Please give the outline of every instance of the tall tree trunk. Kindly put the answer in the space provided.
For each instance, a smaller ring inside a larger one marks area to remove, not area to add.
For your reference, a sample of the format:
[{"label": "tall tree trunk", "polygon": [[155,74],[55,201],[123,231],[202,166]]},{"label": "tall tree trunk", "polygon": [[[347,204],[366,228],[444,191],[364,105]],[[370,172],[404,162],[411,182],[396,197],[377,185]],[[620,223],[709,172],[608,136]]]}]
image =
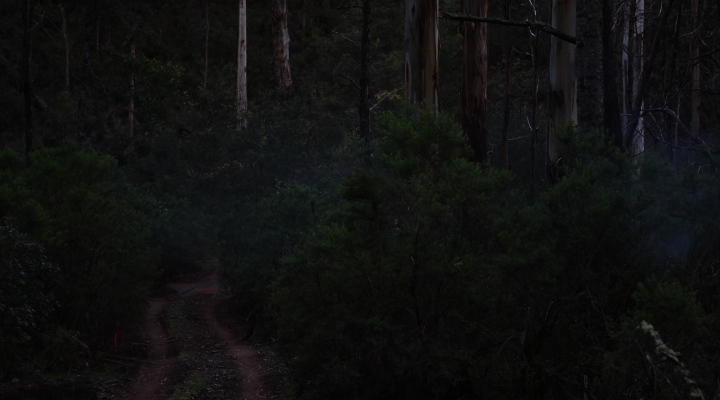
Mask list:
[{"label": "tall tree trunk", "polygon": [[692,85],[691,108],[691,131],[693,136],[698,137],[700,130],[700,117],[699,113],[700,103],[700,50],[700,25],[699,0],[693,0],[691,5],[692,23],[692,27],[694,31],[692,42]]},{"label": "tall tree trunk", "polygon": [[208,75],[209,57],[209,36],[210,32],[209,17],[209,0],[206,0],[205,7],[205,20],[206,24],[205,41],[205,52],[203,82],[203,88],[207,88]]},{"label": "tall tree trunk", "polygon": [[[558,168],[561,161],[558,151],[558,141],[557,134],[559,129],[577,123],[577,85],[575,61],[575,46],[552,35],[551,40],[551,47],[549,73],[551,94],[550,103],[550,121],[551,125],[547,145],[548,162],[547,169],[550,182],[555,182],[559,179]],[[553,0],[552,11],[552,27],[572,36],[576,36],[576,0]]]},{"label": "tall tree trunk", "polygon": [[[644,66],[644,38],[645,16],[645,0],[635,0],[634,10],[631,3],[631,9],[634,15],[631,18],[634,34],[630,36],[634,42],[632,46],[634,53],[632,69],[632,98],[633,104],[639,103],[641,110],[643,107],[642,95],[640,92],[640,87]],[[642,115],[638,114],[636,125],[636,129],[627,133],[633,135],[632,142],[632,155],[635,156],[643,153],[645,149],[644,130],[644,121]]]},{"label": "tall tree trunk", "polygon": [[[501,165],[504,170],[509,170],[509,129],[511,109],[511,82],[512,60],[512,52],[511,27],[507,25],[506,30],[505,67],[506,74],[505,79],[505,95],[504,108],[503,125],[501,141],[502,142],[501,151]],[[511,0],[506,0],[505,5],[505,16],[506,20],[510,20],[510,4]]]},{"label": "tall tree trunk", "polygon": [[272,0],[271,12],[273,32],[273,47],[274,51],[273,55],[276,73],[276,82],[277,90],[282,93],[289,93],[292,89],[292,81],[290,64],[289,60],[290,54],[289,46],[290,40],[288,29],[286,0]]},{"label": "tall tree trunk", "polygon": [[602,37],[603,27],[602,4],[603,0],[582,0],[577,3],[577,42],[576,49],[577,99],[578,126],[582,132],[589,132],[593,130],[602,130],[603,122],[603,44]]},{"label": "tall tree trunk", "polygon": [[248,102],[247,95],[247,53],[246,30],[246,0],[239,0],[238,44],[237,68],[236,105],[237,109],[238,129],[245,128],[246,124]]},{"label": "tall tree trunk", "polygon": [[[632,107],[630,108],[631,114],[626,130],[628,135],[625,138],[625,146],[631,150],[634,155],[640,154],[644,149],[642,112],[644,96],[649,86],[650,78],[653,71],[653,66],[661,45],[660,41],[663,32],[667,27],[667,22],[675,2],[674,0],[668,0],[667,4],[664,4],[660,15],[656,30],[652,36],[652,43],[647,58],[647,64],[645,64],[644,56],[634,63],[633,68],[637,68],[641,70],[633,73],[636,78],[632,87],[633,89]],[[636,23],[636,34],[636,42],[639,40],[641,47],[644,28],[644,0],[637,0],[638,4],[636,8],[641,21]],[[644,54],[644,50],[641,50],[641,54]]]},{"label": "tall tree trunk", "polygon": [[360,97],[358,105],[358,111],[360,123],[360,135],[367,141],[371,139],[370,118],[369,87],[370,73],[370,48],[371,44],[370,39],[371,13],[371,0],[363,0],[363,20],[361,38],[360,82]]},{"label": "tall tree trunk", "polygon": [[[476,160],[483,162],[487,160],[487,78],[488,56],[488,32],[487,23],[471,22],[464,22],[464,48],[463,77],[461,89],[462,112],[461,116],[463,129],[475,153]],[[466,15],[482,17],[487,17],[488,5],[488,0],[464,0],[464,11]]]},{"label": "tall tree trunk", "polygon": [[134,100],[135,96],[135,68],[134,66],[136,53],[135,52],[135,45],[131,43],[131,58],[133,65],[131,74],[130,87],[129,117],[128,120],[128,134],[129,138],[133,138],[134,134],[134,130],[135,120],[134,116],[135,112],[135,104]]},{"label": "tall tree trunk", "polygon": [[613,22],[613,10],[614,4],[613,0],[603,0],[602,9],[602,54],[603,76],[603,107],[604,131],[605,137],[613,143],[617,148],[622,148],[623,144],[623,140],[621,122],[621,115],[618,100],[618,89],[616,75],[616,62],[613,51],[614,47],[612,30]]},{"label": "tall tree trunk", "polygon": [[24,0],[22,16],[24,24],[23,41],[23,82],[24,104],[24,129],[25,151],[27,156],[33,148],[32,101],[33,97],[32,76],[31,72],[32,64],[32,30],[31,25],[34,8],[33,0]]},{"label": "tall tree trunk", "polygon": [[69,46],[67,30],[67,25],[65,13],[64,8],[61,4],[57,4],[60,10],[62,22],[61,29],[61,33],[63,37],[64,43],[64,49],[65,51],[64,56],[65,78],[65,83],[66,89],[70,89],[70,65]]},{"label": "tall tree trunk", "polygon": [[405,29],[405,88],[407,101],[411,104],[423,104],[427,109],[436,111],[438,104],[438,95],[439,73],[438,62],[439,40],[437,23],[438,15],[438,0],[406,0]]}]

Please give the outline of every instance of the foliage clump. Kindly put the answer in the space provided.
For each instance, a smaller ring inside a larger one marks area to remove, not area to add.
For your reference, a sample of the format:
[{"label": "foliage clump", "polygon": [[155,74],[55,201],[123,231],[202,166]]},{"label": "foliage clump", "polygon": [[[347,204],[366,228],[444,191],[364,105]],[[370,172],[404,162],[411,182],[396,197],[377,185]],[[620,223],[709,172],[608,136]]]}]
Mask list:
[{"label": "foliage clump", "polygon": [[[156,275],[157,251],[149,232],[151,224],[139,200],[126,186],[114,159],[85,151],[75,144],[66,143],[59,147],[37,150],[30,155],[29,165],[25,166],[22,157],[10,150],[4,150],[0,155],[0,216],[11,218],[20,234],[13,230],[4,230],[3,245],[11,249],[10,258],[3,265],[16,280],[13,284],[24,282],[23,291],[11,293],[44,302],[45,306],[38,306],[37,313],[43,312],[45,321],[50,328],[38,324],[23,335],[38,337],[39,332],[46,332],[46,342],[58,341],[77,347],[86,355],[89,348],[97,349],[106,343],[118,321],[125,323],[134,320],[144,308]],[[39,341],[34,343],[40,349],[51,344]],[[33,246],[37,251],[33,256],[27,246]],[[58,304],[49,308],[49,298]]]}]

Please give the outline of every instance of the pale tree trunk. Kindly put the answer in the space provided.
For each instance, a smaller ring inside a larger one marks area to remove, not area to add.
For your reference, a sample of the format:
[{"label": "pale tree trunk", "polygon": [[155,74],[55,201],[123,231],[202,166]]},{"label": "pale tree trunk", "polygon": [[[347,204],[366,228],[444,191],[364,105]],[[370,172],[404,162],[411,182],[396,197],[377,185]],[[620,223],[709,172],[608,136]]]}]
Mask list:
[{"label": "pale tree trunk", "polygon": [[[548,176],[551,182],[556,182],[559,178],[557,169],[561,161],[558,151],[558,143],[557,132],[561,128],[577,124],[577,85],[575,59],[576,46],[552,35],[550,56],[549,75],[551,93],[550,98],[550,117],[551,127],[547,143],[548,165]],[[572,36],[576,36],[576,5],[575,0],[553,0],[552,11],[552,27]]]},{"label": "pale tree trunk", "polygon": [[[473,22],[464,22],[464,50],[463,73],[461,92],[461,117],[463,129],[475,153],[476,160],[483,162],[487,160],[487,99],[488,33],[487,23]],[[488,0],[464,0],[464,11],[466,15],[482,17],[487,17],[488,7]]]},{"label": "pale tree trunk", "polygon": [[203,82],[203,88],[207,88],[208,75],[209,57],[209,36],[210,32],[209,17],[209,1],[206,1],[205,6],[205,20],[206,24],[205,41],[205,52]]},{"label": "pale tree trunk", "polygon": [[423,104],[425,108],[437,112],[438,100],[438,84],[439,76],[438,61],[439,39],[437,23],[438,15],[438,0],[406,0],[405,29],[405,84],[406,98],[409,104]]},{"label": "pale tree trunk", "polygon": [[622,120],[624,137],[632,156],[640,155],[644,150],[644,134],[643,119],[640,112],[634,121],[634,104],[639,103],[641,109],[643,105],[640,90],[640,86],[643,73],[644,59],[644,47],[643,43],[644,29],[644,0],[630,0],[624,7],[623,45],[622,62],[622,80],[623,116]]},{"label": "pale tree trunk", "polygon": [[577,3],[577,35],[576,56],[577,90],[578,95],[577,100],[578,128],[583,132],[588,133],[594,130],[602,131],[603,123],[603,77],[602,4],[603,0],[582,0]]},{"label": "pale tree trunk", "polygon": [[237,65],[237,76],[236,99],[238,125],[238,129],[245,128],[246,123],[248,103],[247,94],[247,58],[246,25],[246,0],[239,0],[238,44]]},{"label": "pale tree trunk", "polygon": [[[655,61],[659,52],[664,31],[667,27],[667,21],[675,3],[675,0],[670,0],[663,5],[656,31],[651,36],[652,40],[649,53],[646,58],[643,45],[644,27],[644,0],[637,0],[635,11],[631,14],[637,15],[636,21],[630,25],[635,27],[635,47],[630,54],[635,54],[635,59],[632,65],[634,73],[627,73],[628,77],[633,77],[633,85],[624,87],[625,91],[632,87],[632,107],[627,108],[631,113],[626,126],[625,147],[635,155],[641,154],[644,150],[644,136],[642,113],[644,96],[648,89]],[[629,38],[627,45],[631,45]],[[647,57],[647,64],[644,62]]]},{"label": "pale tree trunk", "polygon": [[358,109],[360,124],[359,130],[362,137],[367,141],[371,139],[370,116],[369,89],[370,71],[370,45],[371,7],[371,0],[362,0],[363,10],[363,21],[361,37],[360,83],[360,97],[358,105]]},{"label": "pale tree trunk", "polygon": [[273,56],[276,73],[276,86],[278,91],[282,93],[289,93],[292,89],[292,81],[290,64],[289,60],[290,56],[290,49],[289,51],[290,39],[288,29],[286,0],[272,0],[271,12],[273,35]]},{"label": "pale tree trunk", "polygon": [[[644,66],[645,51],[644,46],[645,10],[645,0],[636,0],[637,4],[635,12],[635,30],[634,39],[635,43],[634,47],[635,53],[633,61],[633,74],[632,97],[635,103],[640,102],[640,109],[644,108],[644,103],[640,97],[644,95],[640,91],[640,87]],[[631,134],[635,135],[632,140],[632,155],[635,156],[642,154],[645,148],[644,120],[640,113],[637,119],[637,126]]]},{"label": "pale tree trunk", "polygon": [[70,78],[69,45],[67,31],[67,25],[66,18],[63,5],[59,4],[58,6],[60,10],[62,22],[61,29],[61,33],[63,37],[64,43],[65,55],[64,53],[65,81],[65,85],[68,90],[70,87]]},{"label": "pale tree trunk", "polygon": [[129,107],[128,130],[128,137],[133,138],[134,134],[134,130],[135,120],[134,116],[135,112],[135,104],[134,100],[135,96],[135,78],[134,65],[136,53],[134,44],[131,44],[131,58],[133,65],[131,74],[130,87],[130,98]]},{"label": "pale tree trunk", "polygon": [[31,71],[32,63],[32,30],[31,26],[34,8],[33,0],[24,0],[22,13],[24,25],[23,40],[23,82],[24,104],[24,128],[25,150],[27,156],[32,149],[33,145],[32,107],[33,92]]},{"label": "pale tree trunk", "polygon": [[700,117],[699,113],[700,103],[700,54],[699,50],[700,44],[700,23],[699,0],[692,0],[691,10],[692,16],[692,27],[694,30],[692,41],[692,86],[691,109],[691,127],[692,135],[698,138],[700,130]]}]

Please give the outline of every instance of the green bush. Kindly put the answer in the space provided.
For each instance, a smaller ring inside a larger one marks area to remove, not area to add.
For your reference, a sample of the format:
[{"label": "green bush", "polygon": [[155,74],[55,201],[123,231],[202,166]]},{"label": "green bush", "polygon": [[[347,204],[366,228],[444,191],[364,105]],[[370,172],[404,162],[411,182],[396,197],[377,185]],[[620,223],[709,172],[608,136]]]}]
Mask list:
[{"label": "green bush", "polygon": [[51,315],[56,310],[57,304],[49,290],[58,277],[58,269],[47,260],[42,246],[29,240],[27,236],[17,231],[8,220],[0,220],[0,273],[2,277],[0,281],[0,361],[0,380],[4,379],[6,373],[18,368],[17,362],[27,357],[27,347],[40,338]]},{"label": "green bush", "polygon": [[38,150],[31,154],[29,166],[24,167],[20,157],[10,150],[4,150],[0,155],[0,216],[12,217],[19,229],[44,247],[48,258],[61,271],[50,290],[60,305],[52,320],[64,329],[79,333],[78,338],[96,348],[105,341],[115,321],[129,322],[138,317],[144,307],[156,274],[157,250],[149,234],[150,221],[139,209],[140,200],[126,185],[114,159],[82,150],[77,144],[66,143],[59,147]]},{"label": "green bush", "polygon": [[[648,344],[636,328],[639,318],[646,318],[672,341],[678,341],[693,353],[685,358],[700,382],[710,384],[713,369],[702,363],[704,353],[719,354],[707,327],[715,325],[717,286],[682,274],[698,260],[693,245],[699,232],[714,232],[712,223],[698,230],[697,220],[714,216],[711,205],[701,211],[696,204],[706,204],[708,187],[689,189],[692,185],[650,155],[636,161],[604,143],[600,136],[568,130],[563,137],[561,179],[532,204],[526,202],[512,175],[468,160],[460,130],[448,117],[422,114],[418,118],[386,116],[371,167],[353,170],[343,182],[344,201],[326,222],[306,233],[293,253],[285,258],[270,286],[269,309],[281,350],[297,377],[299,394],[307,398],[578,398],[586,394],[608,399],[633,394],[650,398],[648,367],[637,355],[637,343]],[[707,306],[701,308],[691,287],[701,285]],[[703,261],[709,263],[707,245]]]}]

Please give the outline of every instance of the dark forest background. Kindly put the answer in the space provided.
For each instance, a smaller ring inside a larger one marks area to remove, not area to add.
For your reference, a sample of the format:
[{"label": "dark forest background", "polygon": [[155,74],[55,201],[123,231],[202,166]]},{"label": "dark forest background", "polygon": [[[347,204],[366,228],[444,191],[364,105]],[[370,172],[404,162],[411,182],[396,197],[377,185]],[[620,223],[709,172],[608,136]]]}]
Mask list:
[{"label": "dark forest background", "polygon": [[[111,348],[114,328],[139,322],[148,298],[169,280],[218,260],[226,286],[235,293],[231,310],[245,322],[250,339],[272,344],[275,360],[290,379],[287,398],[425,399],[438,398],[586,399],[719,397],[720,389],[720,184],[718,171],[720,68],[720,4],[699,0],[646,0],[645,19],[647,49],[658,33],[661,41],[645,98],[645,149],[640,156],[614,144],[596,127],[582,131],[570,125],[557,130],[563,162],[554,176],[546,176],[550,38],[537,30],[488,24],[487,162],[477,162],[459,124],[464,24],[441,18],[438,113],[423,111],[405,103],[404,70],[405,1],[376,1],[372,6],[369,86],[371,137],[360,135],[358,112],[363,1],[287,0],[293,87],[278,92],[273,61],[271,1],[247,1],[248,110],[246,127],[238,123],[236,109],[238,2],[220,0],[194,1],[23,0],[0,3],[0,381],[91,371]],[[490,1],[490,17],[550,21],[550,0]],[[620,26],[626,2],[609,2],[615,65],[620,65],[624,48]],[[440,1],[440,10],[456,13],[463,9],[460,0]],[[702,73],[699,88],[692,83],[696,64]],[[503,143],[507,143],[508,164],[503,163]]]}]

